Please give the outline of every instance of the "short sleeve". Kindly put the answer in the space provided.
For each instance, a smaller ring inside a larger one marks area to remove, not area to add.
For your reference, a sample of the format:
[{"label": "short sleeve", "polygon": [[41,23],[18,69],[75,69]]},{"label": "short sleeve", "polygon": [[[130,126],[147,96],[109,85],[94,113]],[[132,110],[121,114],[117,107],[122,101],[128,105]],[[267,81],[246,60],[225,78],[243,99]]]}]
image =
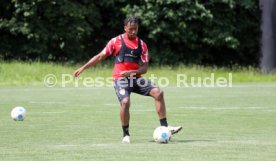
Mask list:
[{"label": "short sleeve", "polygon": [[148,48],[147,47],[146,43],[144,43],[141,39],[142,52],[141,59],[143,63],[145,63],[149,62]]},{"label": "short sleeve", "polygon": [[115,46],[116,38],[112,38],[107,44],[104,49],[105,54],[108,56],[112,55],[115,50]]}]

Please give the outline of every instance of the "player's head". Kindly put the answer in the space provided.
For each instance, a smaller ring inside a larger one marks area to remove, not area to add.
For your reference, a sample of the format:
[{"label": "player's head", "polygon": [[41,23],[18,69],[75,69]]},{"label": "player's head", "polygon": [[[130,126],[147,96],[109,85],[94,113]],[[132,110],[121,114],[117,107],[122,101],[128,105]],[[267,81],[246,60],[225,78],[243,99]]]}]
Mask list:
[{"label": "player's head", "polygon": [[127,17],[124,21],[124,29],[129,39],[133,39],[137,36],[139,23],[139,18],[137,17]]}]

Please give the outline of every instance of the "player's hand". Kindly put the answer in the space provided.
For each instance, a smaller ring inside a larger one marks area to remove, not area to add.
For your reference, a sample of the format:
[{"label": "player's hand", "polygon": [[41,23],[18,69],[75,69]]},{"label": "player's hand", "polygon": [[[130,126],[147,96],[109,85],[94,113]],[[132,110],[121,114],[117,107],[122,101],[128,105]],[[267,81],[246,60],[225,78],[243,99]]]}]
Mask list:
[{"label": "player's hand", "polygon": [[76,78],[83,72],[84,68],[82,67],[81,67],[74,72],[74,77]]},{"label": "player's hand", "polygon": [[121,76],[126,77],[132,77],[136,75],[136,74],[131,71],[122,71],[120,74]]}]

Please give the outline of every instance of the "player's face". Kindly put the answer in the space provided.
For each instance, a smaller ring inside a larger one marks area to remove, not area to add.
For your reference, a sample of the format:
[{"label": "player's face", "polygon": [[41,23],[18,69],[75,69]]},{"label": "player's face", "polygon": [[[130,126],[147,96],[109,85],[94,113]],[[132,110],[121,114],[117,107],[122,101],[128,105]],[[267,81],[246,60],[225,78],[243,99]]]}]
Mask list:
[{"label": "player's face", "polygon": [[127,35],[130,40],[134,39],[137,35],[138,31],[138,24],[134,23],[128,23],[128,24],[124,26],[124,29]]}]

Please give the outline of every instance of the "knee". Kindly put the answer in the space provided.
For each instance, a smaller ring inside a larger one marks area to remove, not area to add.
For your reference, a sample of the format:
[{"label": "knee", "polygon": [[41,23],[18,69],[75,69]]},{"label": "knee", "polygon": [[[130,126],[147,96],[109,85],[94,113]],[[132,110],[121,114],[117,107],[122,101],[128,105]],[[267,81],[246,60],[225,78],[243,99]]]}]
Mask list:
[{"label": "knee", "polygon": [[164,95],[163,89],[162,91],[160,88],[154,88],[156,89],[152,89],[154,90],[153,95],[154,98],[158,100],[163,99]]},{"label": "knee", "polygon": [[124,108],[128,108],[130,103],[130,101],[129,97],[127,97],[121,100],[121,106]]}]

